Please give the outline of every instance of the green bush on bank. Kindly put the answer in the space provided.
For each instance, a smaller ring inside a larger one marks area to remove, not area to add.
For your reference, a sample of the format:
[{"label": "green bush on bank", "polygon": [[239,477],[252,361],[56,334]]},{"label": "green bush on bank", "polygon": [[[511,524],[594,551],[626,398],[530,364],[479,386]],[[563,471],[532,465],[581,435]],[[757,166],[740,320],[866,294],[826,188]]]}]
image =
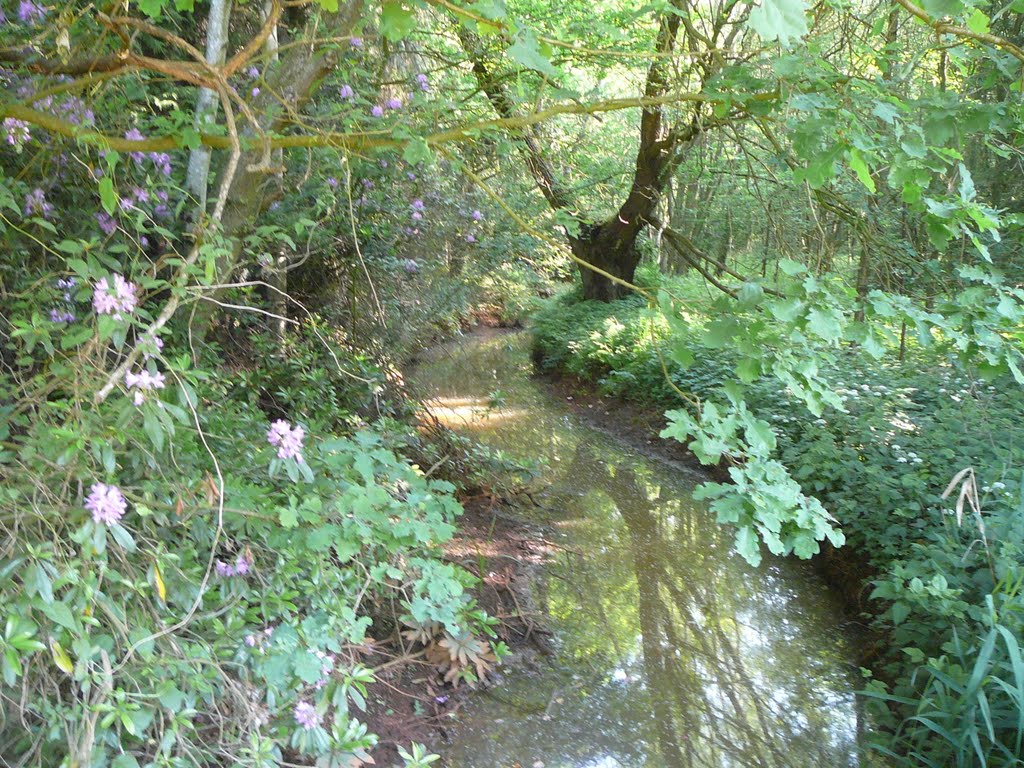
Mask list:
[{"label": "green bush on bank", "polygon": [[[1015,765],[1021,752],[1024,670],[1016,640],[1022,627],[1024,568],[1024,499],[1020,471],[1024,449],[1023,392],[1013,381],[983,381],[943,359],[914,349],[907,361],[874,362],[850,349],[839,360],[830,376],[847,409],[815,417],[771,379],[758,380],[747,392],[747,407],[772,424],[778,436],[777,454],[806,493],[817,497],[842,524],[849,552],[866,561],[875,575],[869,588],[874,622],[892,646],[876,670],[890,685],[869,681],[869,695],[889,706],[877,708],[877,716],[893,737],[878,746],[915,765]],[[697,349],[693,363],[685,369],[669,360],[667,325],[636,296],[611,304],[581,301],[571,292],[554,299],[534,317],[535,354],[541,368],[581,378],[604,393],[661,408],[681,406],[662,368],[663,360],[673,384],[704,399],[718,397],[721,384],[732,377],[733,363],[720,349]],[[963,479],[946,500],[941,497],[951,479],[966,467],[973,467],[981,513],[974,513],[968,499],[956,509]]]}]

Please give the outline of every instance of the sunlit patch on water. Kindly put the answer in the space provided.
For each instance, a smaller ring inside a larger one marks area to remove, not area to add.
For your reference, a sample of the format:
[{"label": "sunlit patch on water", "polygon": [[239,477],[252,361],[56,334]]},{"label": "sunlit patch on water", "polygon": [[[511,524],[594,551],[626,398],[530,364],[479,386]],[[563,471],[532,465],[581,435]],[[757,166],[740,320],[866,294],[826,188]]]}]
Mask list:
[{"label": "sunlit patch on water", "polygon": [[[511,456],[541,461],[544,469],[535,495],[561,539],[535,585],[535,603],[556,633],[557,657],[537,668],[514,666],[501,686],[477,696],[459,715],[454,741],[443,755],[451,768],[491,768],[517,765],[549,768],[832,767],[859,765],[857,744],[864,727],[853,693],[859,684],[852,641],[841,632],[842,614],[824,587],[801,566],[787,561],[769,561],[755,570],[732,553],[728,537],[691,495],[693,479],[677,468],[638,455],[623,443],[582,423],[530,376],[525,334],[496,334],[466,339],[441,351],[413,375],[414,383],[437,398],[432,411],[450,425]],[[502,391],[500,408],[488,393]]]}]

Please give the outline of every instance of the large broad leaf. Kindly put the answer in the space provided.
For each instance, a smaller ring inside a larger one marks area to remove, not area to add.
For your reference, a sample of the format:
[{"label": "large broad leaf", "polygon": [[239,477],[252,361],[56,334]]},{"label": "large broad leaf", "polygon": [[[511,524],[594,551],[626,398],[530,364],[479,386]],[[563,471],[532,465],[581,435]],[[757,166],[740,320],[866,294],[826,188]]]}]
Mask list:
[{"label": "large broad leaf", "polygon": [[805,15],[806,5],[803,0],[761,0],[760,4],[751,11],[747,24],[766,41],[777,40],[785,48],[789,48],[804,35],[809,33]]},{"label": "large broad leaf", "polygon": [[542,52],[541,47],[535,35],[529,30],[524,30],[518,37],[515,43],[507,49],[508,55],[514,60],[525,67],[535,70],[554,78],[558,77],[558,72],[551,63],[548,57]]}]

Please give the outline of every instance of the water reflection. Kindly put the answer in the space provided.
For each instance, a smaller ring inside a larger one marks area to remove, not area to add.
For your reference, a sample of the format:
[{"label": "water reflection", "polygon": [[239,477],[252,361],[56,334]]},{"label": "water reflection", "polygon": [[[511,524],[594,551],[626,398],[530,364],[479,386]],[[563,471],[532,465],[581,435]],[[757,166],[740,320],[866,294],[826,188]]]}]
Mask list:
[{"label": "water reflection", "polygon": [[[421,387],[438,395],[437,415],[511,455],[548,460],[542,475],[544,516],[563,534],[563,548],[537,584],[537,601],[557,633],[557,659],[536,669],[513,671],[505,684],[478,698],[462,716],[455,742],[445,755],[448,764],[460,768],[543,765],[549,768],[740,766],[855,766],[858,728],[851,649],[840,631],[841,614],[822,586],[803,569],[778,561],[753,570],[731,552],[719,529],[689,493],[695,481],[682,470],[636,454],[619,441],[585,425],[531,378],[523,335],[496,334],[486,338],[472,337],[425,362],[414,378]],[[502,391],[504,407],[493,408],[493,391]]]}]

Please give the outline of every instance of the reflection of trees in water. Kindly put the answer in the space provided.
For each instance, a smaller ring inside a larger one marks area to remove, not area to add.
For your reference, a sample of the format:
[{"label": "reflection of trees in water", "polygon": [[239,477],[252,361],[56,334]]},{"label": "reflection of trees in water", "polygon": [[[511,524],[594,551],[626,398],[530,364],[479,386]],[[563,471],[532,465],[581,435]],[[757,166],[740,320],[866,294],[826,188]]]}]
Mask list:
[{"label": "reflection of trees in water", "polygon": [[[836,765],[837,752],[829,726],[834,715],[828,697],[813,685],[827,675],[836,660],[825,655],[786,614],[788,597],[765,571],[754,574],[761,580],[756,586],[745,583],[752,575],[729,560],[727,550],[709,539],[707,525],[685,511],[677,499],[659,499],[661,490],[643,470],[603,463],[588,444],[580,442],[560,484],[564,490],[583,488],[606,498],[625,523],[632,569],[636,581],[638,618],[647,691],[661,763],[668,768],[699,766],[753,766]],[[584,610],[606,610],[600,598],[580,594]],[[670,526],[666,521],[667,512],[680,512]]]}]

